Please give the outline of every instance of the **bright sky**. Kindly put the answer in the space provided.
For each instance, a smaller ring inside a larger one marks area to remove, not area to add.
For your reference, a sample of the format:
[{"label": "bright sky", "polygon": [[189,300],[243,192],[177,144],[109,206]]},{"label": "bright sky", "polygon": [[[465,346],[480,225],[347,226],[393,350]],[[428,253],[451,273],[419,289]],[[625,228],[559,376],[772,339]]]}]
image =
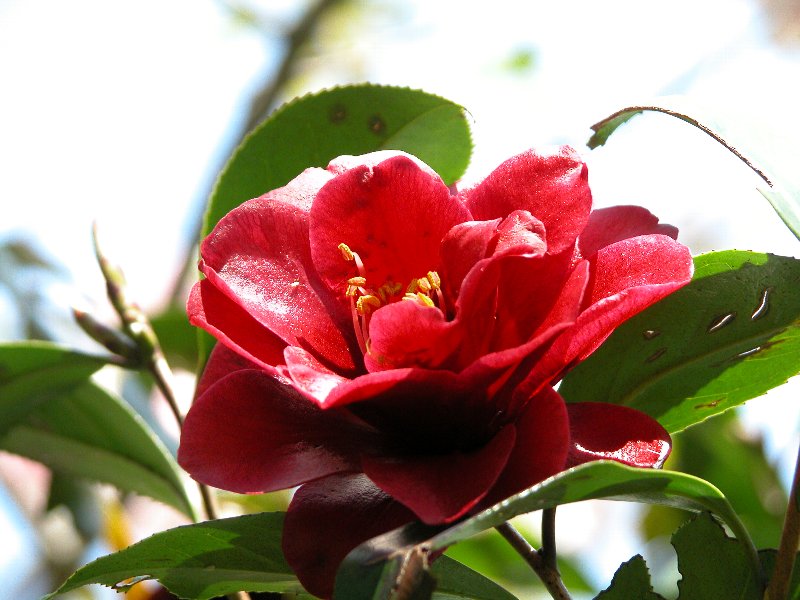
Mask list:
[{"label": "bright sky", "polygon": [[[178,246],[186,234],[186,212],[204,186],[222,143],[250,91],[276,58],[276,47],[226,18],[218,3],[208,0],[113,2],[100,0],[0,0],[0,242],[11,232],[26,232],[71,270],[75,292],[63,292],[65,300],[77,292],[102,301],[102,285],[91,258],[90,225],[96,218],[108,253],[125,268],[134,296],[147,306],[157,303],[179,265]],[[648,9],[638,0],[521,3],[511,0],[474,3],[416,0],[412,2],[354,2],[371,16],[346,15],[339,20],[331,54],[308,59],[309,72],[293,93],[359,80],[420,87],[464,104],[475,119],[476,153],[468,179],[477,177],[508,156],[531,145],[571,143],[584,152],[589,126],[615,109],[665,94],[684,93],[724,114],[739,114],[773,161],[796,166],[800,123],[796,116],[800,60],[799,48],[779,48],[770,41],[768,25],[757,4],[748,0],[680,0]],[[588,156],[597,204],[638,203],[682,228],[683,238],[696,252],[736,247],[798,256],[799,246],[755,189],[759,181],[742,164],[691,127],[657,114],[625,126],[606,146]],[[796,419],[774,414],[797,405],[786,399],[762,402],[767,408],[748,412],[749,423],[768,423],[773,432],[771,452],[788,464],[796,441]],[[514,75],[501,67],[518,51],[533,51],[531,72]],[[13,337],[14,323],[0,287],[0,334]],[[261,2],[267,14],[295,15],[297,2]]]}]

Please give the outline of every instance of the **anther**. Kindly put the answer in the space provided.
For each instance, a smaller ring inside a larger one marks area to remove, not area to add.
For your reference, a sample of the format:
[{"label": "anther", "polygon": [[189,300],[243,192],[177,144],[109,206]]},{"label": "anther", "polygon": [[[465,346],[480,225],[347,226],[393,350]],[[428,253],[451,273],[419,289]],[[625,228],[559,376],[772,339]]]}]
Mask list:
[{"label": "anther", "polygon": [[342,254],[343,258],[347,261],[354,261],[354,254],[351,250],[348,245],[344,243],[339,243],[338,248]]},{"label": "anther", "polygon": [[365,295],[359,297],[356,301],[356,310],[359,315],[364,316],[369,315],[374,310],[381,307],[381,302],[379,298],[373,295]]},{"label": "anther", "polygon": [[437,272],[433,271],[429,271],[426,276],[427,280],[432,288],[432,289],[437,290],[441,288],[441,281],[440,277]]}]

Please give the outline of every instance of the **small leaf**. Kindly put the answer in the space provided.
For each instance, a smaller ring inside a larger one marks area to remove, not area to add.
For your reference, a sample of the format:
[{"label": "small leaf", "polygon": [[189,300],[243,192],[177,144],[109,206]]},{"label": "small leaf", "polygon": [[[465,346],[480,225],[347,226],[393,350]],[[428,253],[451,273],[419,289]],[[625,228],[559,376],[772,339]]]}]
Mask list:
[{"label": "small leaf", "polygon": [[374,85],[358,85],[332,89],[297,99],[283,106],[248,136],[227,164],[214,189],[206,214],[203,236],[207,235],[219,219],[242,202],[284,185],[306,168],[314,166],[324,167],[335,157],[348,154],[356,155],[384,149],[403,150],[416,155],[440,174],[447,184],[451,184],[463,174],[469,162],[472,148],[469,126],[462,107],[442,98],[416,90]]},{"label": "small leaf", "polygon": [[28,341],[0,344],[0,436],[24,418],[39,406],[50,400],[61,396],[88,380],[91,375],[105,365],[106,361],[102,358],[85,354],[47,342]]},{"label": "small leaf", "polygon": [[616,572],[609,587],[596,596],[595,600],[664,600],[663,596],[654,592],[652,586],[649,572],[644,558],[640,555],[636,555],[628,561],[622,564]]},{"label": "small leaf", "polygon": [[[711,109],[699,106],[695,103],[690,104],[682,97],[668,97],[652,103],[627,107],[615,112],[591,127],[594,133],[586,144],[591,149],[604,145],[610,136],[618,127],[637,115],[646,112],[656,112],[666,114],[679,119],[697,128],[710,136],[742,161],[764,181],[765,187],[758,188],[794,235],[800,240],[800,191],[786,179],[783,173],[768,175],[762,167],[756,165],[752,158],[755,144],[748,144],[748,158],[740,150],[746,146],[739,139],[745,136],[746,129],[735,126],[737,119],[727,119],[721,120],[718,106]],[[767,153],[775,151],[768,145],[765,149],[767,156],[759,156],[759,163],[771,162],[771,158]]]},{"label": "small leaf", "polygon": [[85,383],[37,407],[0,439],[0,449],[36,460],[61,473],[111,484],[123,490],[146,495],[176,508],[190,516],[194,514],[179,477],[179,469],[173,458],[139,416],[124,402],[91,382]]},{"label": "small leaf", "polygon": [[695,258],[695,275],[691,283],[623,324],[596,352],[566,375],[558,391],[569,401],[602,401],[630,406],[653,416],[670,432],[676,432],[756,397],[781,384],[800,371],[800,328],[800,295],[796,293],[800,279],[800,260],[745,251],[726,251],[703,255]]},{"label": "small leaf", "polygon": [[158,533],[117,553],[100,558],[75,572],[59,589],[47,596],[45,600],[92,583],[102,584],[124,592],[133,582],[149,579],[157,580],[174,594],[182,598],[204,600],[240,591],[287,592],[299,600],[314,598],[303,590],[283,558],[280,543],[284,513],[261,513],[183,526]]},{"label": "small leaf", "polygon": [[738,540],[728,537],[721,526],[707,513],[701,513],[678,530],[672,537],[672,543],[678,555],[678,568],[683,578],[678,582],[679,600],[717,600],[721,598],[735,598],[739,600],[761,600],[763,593],[763,575],[760,568],[756,569],[749,560],[747,548]]}]

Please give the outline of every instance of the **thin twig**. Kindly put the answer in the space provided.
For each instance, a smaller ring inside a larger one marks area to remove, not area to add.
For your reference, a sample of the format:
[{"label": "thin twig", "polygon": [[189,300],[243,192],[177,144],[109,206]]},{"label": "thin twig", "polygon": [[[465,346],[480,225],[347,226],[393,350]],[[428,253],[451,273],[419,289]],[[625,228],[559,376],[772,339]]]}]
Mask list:
[{"label": "thin twig", "polygon": [[776,559],[775,567],[764,596],[765,600],[786,600],[789,596],[789,585],[797,553],[800,548],[800,508],[799,504],[800,500],[798,496],[800,485],[800,449],[799,449],[791,491],[785,516],[781,539]]},{"label": "thin twig", "polygon": [[206,204],[212,192],[217,174],[247,135],[267,116],[274,105],[280,91],[292,76],[297,58],[301,50],[313,33],[320,21],[326,13],[343,0],[317,0],[285,35],[286,50],[276,72],[267,79],[259,90],[253,94],[245,120],[223,154],[223,162],[203,188],[198,197],[199,202],[195,208],[190,228],[195,233],[187,247],[182,269],[170,293],[170,305],[178,302],[185,279],[195,268],[194,252],[196,244],[199,240],[202,230]]},{"label": "thin twig", "polygon": [[534,548],[527,541],[510,523],[506,522],[496,527],[497,531],[501,534],[529,565],[541,580],[554,600],[571,600],[569,593],[565,587],[558,571],[547,566],[541,554]]}]

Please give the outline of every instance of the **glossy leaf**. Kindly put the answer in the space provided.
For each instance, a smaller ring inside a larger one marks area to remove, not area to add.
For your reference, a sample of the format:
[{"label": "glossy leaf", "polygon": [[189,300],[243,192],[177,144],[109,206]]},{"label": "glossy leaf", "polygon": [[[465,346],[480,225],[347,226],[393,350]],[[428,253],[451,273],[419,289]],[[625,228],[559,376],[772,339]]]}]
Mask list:
[{"label": "glossy leaf", "polygon": [[47,342],[28,341],[0,344],[0,435],[6,432],[38,407],[51,400],[61,396],[88,380],[91,375],[107,363],[101,358],[85,354]]},{"label": "glossy leaf", "polygon": [[0,449],[36,460],[61,473],[114,485],[120,489],[148,496],[172,506],[190,516],[194,514],[179,477],[179,469],[173,458],[139,416],[123,401],[91,382],[85,383],[37,407],[0,438]]},{"label": "glossy leaf", "polygon": [[628,561],[622,564],[616,572],[609,587],[596,596],[595,600],[664,600],[663,596],[654,592],[651,583],[650,575],[644,557],[637,555]]},{"label": "glossy leaf", "polygon": [[[742,161],[764,181],[765,185],[758,188],[794,235],[800,239],[800,191],[786,180],[782,174],[771,173],[767,174],[763,167],[756,165],[752,157],[754,149],[748,147],[747,156],[740,150],[746,146],[739,139],[744,134],[741,127],[737,133],[733,119],[721,121],[718,106],[712,110],[695,104],[689,105],[684,98],[672,97],[663,99],[655,103],[630,106],[615,112],[591,127],[594,133],[586,144],[592,149],[604,145],[617,128],[635,116],[647,112],[663,113],[679,119],[699,129],[721,144]],[[761,164],[771,160],[767,153],[773,150],[769,148],[765,156],[758,157]]]},{"label": "glossy leaf", "polygon": [[679,593],[679,600],[714,600],[722,598],[735,598],[739,600],[761,600],[763,593],[763,577],[760,566],[756,569],[749,560],[747,548],[739,541],[728,537],[721,526],[707,513],[702,513],[696,516],[673,535],[672,542],[678,557],[678,568],[682,576],[678,583]]},{"label": "glossy leaf", "polygon": [[105,585],[120,591],[126,591],[133,582],[149,579],[157,580],[175,595],[196,600],[203,600],[239,591],[260,591],[291,592],[299,599],[314,598],[303,591],[283,558],[280,543],[284,513],[261,513],[188,525],[160,532],[117,553],[100,558],[78,570],[57,590],[45,599],[94,583]]},{"label": "glossy leaf", "polygon": [[[353,550],[344,561],[342,568],[349,569],[357,565],[372,565],[373,570],[387,565],[382,562],[406,555],[421,544],[433,552],[444,549],[460,541],[501,524],[518,515],[564,504],[593,499],[607,499],[666,505],[694,511],[710,510],[723,519],[748,551],[748,557],[753,565],[759,564],[756,551],[746,531],[725,497],[711,484],[695,477],[675,472],[632,468],[611,461],[595,461],[567,470],[476,515],[448,528],[439,529],[413,524],[375,538]],[[375,585],[391,585],[392,570],[388,569],[383,573],[388,580],[382,580]]]},{"label": "glossy leaf", "polygon": [[472,148],[469,126],[462,107],[447,100],[418,90],[364,84],[333,89],[299,98],[283,106],[247,137],[227,164],[214,189],[206,215],[202,236],[207,235],[219,219],[239,204],[285,184],[309,166],[325,167],[332,158],[347,154],[357,155],[383,149],[404,150],[419,157],[437,171],[449,185],[464,173],[469,162]]},{"label": "glossy leaf", "polygon": [[691,283],[625,323],[591,356],[566,375],[559,390],[567,401],[602,401],[633,407],[654,417],[670,432],[676,432],[756,397],[781,384],[800,370],[800,331],[797,325],[800,314],[800,260],[745,251],[726,251],[707,254],[695,259],[695,275]]}]

